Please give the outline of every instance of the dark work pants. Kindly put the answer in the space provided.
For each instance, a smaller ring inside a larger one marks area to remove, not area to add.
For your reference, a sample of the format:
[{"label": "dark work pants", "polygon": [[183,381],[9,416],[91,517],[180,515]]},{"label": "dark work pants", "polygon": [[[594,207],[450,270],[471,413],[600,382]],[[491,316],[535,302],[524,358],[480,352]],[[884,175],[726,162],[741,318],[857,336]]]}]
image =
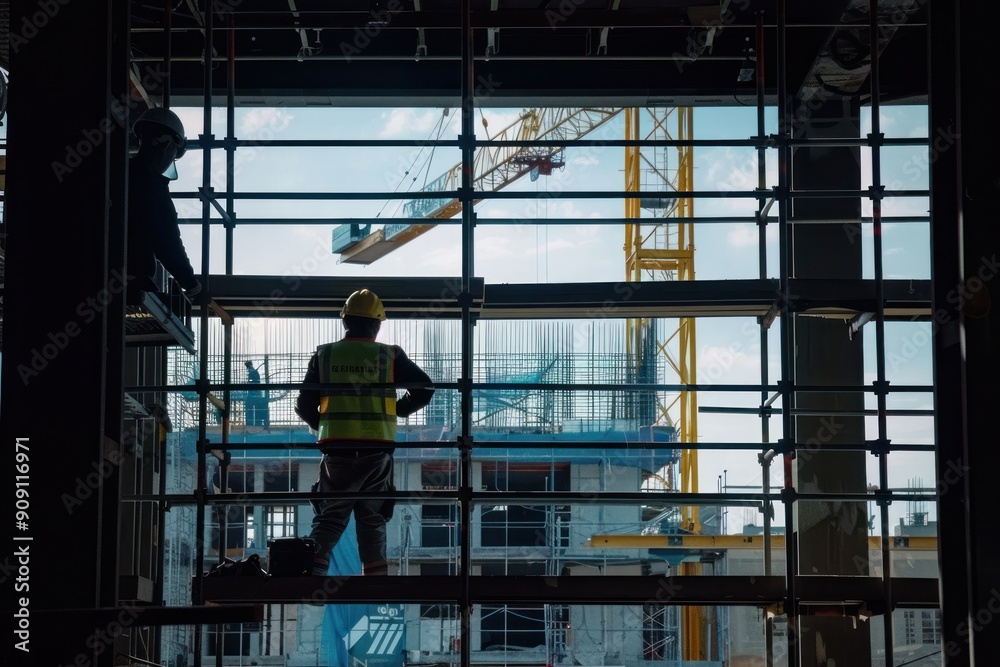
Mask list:
[{"label": "dark work pants", "polygon": [[[339,540],[349,521],[352,510],[355,518],[360,559],[364,565],[383,564],[386,559],[386,521],[380,511],[385,500],[320,500],[319,505],[320,510],[313,518],[311,537],[317,541],[320,555],[326,557]],[[386,491],[389,487],[391,468],[391,454],[378,453],[355,458],[330,455],[324,455],[320,468],[320,492]]]}]

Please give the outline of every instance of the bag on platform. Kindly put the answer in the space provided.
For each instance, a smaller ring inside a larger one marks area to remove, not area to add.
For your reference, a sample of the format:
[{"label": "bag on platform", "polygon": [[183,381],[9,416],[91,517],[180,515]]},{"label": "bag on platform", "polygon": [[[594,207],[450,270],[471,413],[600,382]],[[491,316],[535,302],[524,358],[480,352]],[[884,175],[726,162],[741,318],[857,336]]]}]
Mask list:
[{"label": "bag on platform", "polygon": [[306,537],[283,537],[268,540],[268,571],[273,576],[309,576],[312,572],[313,560],[317,552],[318,544],[314,539]]}]

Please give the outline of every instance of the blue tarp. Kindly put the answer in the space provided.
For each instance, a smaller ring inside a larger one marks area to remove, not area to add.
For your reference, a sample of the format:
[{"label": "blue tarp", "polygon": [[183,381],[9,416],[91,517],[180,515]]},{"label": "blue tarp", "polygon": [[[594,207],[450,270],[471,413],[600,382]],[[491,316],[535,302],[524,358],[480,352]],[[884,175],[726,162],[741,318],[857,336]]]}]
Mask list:
[{"label": "blue tarp", "polygon": [[[402,604],[330,604],[325,607],[323,630],[322,651],[326,665],[339,667],[349,665],[348,654],[369,667],[402,667],[405,645],[405,628]],[[332,552],[328,574],[332,576],[363,574],[359,554],[353,515],[344,533]]]},{"label": "blue tarp", "polygon": [[[332,604],[325,607],[323,634],[323,645],[327,665],[348,665],[347,638],[350,631],[365,614],[369,605],[361,604]],[[362,574],[362,565],[359,557],[354,518],[352,516],[344,533],[332,552],[328,572],[330,576]]]},{"label": "blue tarp", "polygon": [[[635,432],[630,433],[619,430],[559,433],[554,434],[508,433],[495,431],[475,430],[473,435],[476,440],[494,442],[515,442],[522,441],[549,442],[553,446],[544,448],[500,447],[475,449],[473,456],[476,461],[499,460],[514,462],[567,461],[578,464],[604,463],[656,471],[679,458],[680,450],[666,432],[653,433],[651,443],[648,435]],[[234,458],[268,459],[289,456],[289,449],[238,450],[238,442],[281,442],[310,444],[315,443],[315,436],[305,426],[290,430],[274,429],[269,433],[240,433],[240,441],[231,439],[229,446]],[[396,460],[438,458],[457,458],[457,445],[446,442],[428,441],[425,448],[398,448],[395,453]],[[197,433],[194,429],[182,432],[181,439],[185,455],[193,458]],[[608,448],[584,448],[560,447],[560,442],[608,442]],[[316,449],[292,450],[292,457],[315,458],[320,455]],[[613,445],[621,442],[628,442],[628,448]],[[406,432],[399,432],[399,440],[406,438]]]}]

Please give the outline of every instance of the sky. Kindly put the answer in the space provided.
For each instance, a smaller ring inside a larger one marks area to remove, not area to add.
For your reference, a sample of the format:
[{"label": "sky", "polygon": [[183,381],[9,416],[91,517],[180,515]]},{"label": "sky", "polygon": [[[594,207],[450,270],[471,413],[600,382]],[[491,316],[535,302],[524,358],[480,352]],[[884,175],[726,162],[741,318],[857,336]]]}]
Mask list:
[{"label": "sky", "polygon": [[[269,148],[260,146],[242,149],[237,153],[236,191],[335,192],[416,190],[461,160],[457,148],[401,147],[373,149],[341,148]],[[490,282],[562,282],[619,280],[625,275],[622,255],[610,250],[623,247],[624,231],[619,225],[482,226],[476,230],[476,273]],[[441,226],[369,267],[341,264],[329,252],[332,230],[327,226],[294,225],[291,229],[241,227],[236,230],[236,274],[393,275],[439,276],[460,274],[457,226]],[[350,109],[272,108],[237,110],[237,135],[242,139],[455,139],[458,131],[458,113],[453,108],[446,117],[441,109]],[[506,190],[546,195],[539,203],[529,199],[484,201],[476,207],[480,218],[519,217],[623,217],[622,202],[572,199],[559,192],[624,189],[622,147],[581,147],[565,151],[566,167],[536,181],[522,178]],[[751,224],[702,225],[696,230],[698,279],[757,278],[756,231]],[[398,200],[302,202],[248,200],[236,203],[240,217],[391,217],[401,215]],[[710,147],[695,150],[695,188],[707,190],[745,191],[756,185],[756,153],[749,148]],[[887,224],[885,228],[885,275],[890,278],[929,278],[929,246],[925,227]],[[754,108],[696,109],[693,135],[699,139],[745,139],[756,132]],[[927,169],[914,169],[920,158],[917,147],[883,148],[883,181],[908,187],[926,187]],[[900,107],[883,110],[882,130],[889,136],[926,136],[926,123],[915,108]],[[753,198],[697,199],[694,215],[748,215],[757,207]],[[520,109],[482,109],[476,126],[479,139],[494,135],[519,117]],[[202,155],[192,150],[178,165],[180,176],[173,191],[192,191],[202,183]],[[925,214],[926,201],[888,200],[883,215]],[[621,116],[588,135],[596,139],[624,139]],[[192,137],[200,132],[202,120],[200,109],[178,109]],[[213,151],[214,188],[224,189],[224,157],[222,151]],[[769,228],[769,276],[777,276],[777,228]],[[200,229],[188,227],[183,237],[192,257],[200,256]],[[213,236],[213,270],[222,270],[222,231]],[[181,217],[201,217],[199,202],[177,202]],[[212,124],[217,137],[225,134],[224,113],[218,109]],[[768,153],[769,184],[776,184],[774,151]],[[872,274],[871,242],[865,244],[867,274]],[[863,172],[870,180],[870,159],[863,159]],[[768,132],[776,131],[772,120]]]},{"label": "sky", "polygon": [[[274,148],[254,146],[237,151],[236,191],[331,192],[415,191],[460,161],[459,149],[416,146],[385,148]],[[482,224],[475,231],[475,274],[490,283],[616,282],[625,276],[622,225],[549,224],[500,226]],[[330,251],[332,227],[326,225],[238,226],[235,232],[235,273],[284,276],[460,276],[459,227],[441,225],[370,266],[340,264]],[[239,108],[236,112],[236,135],[242,139],[455,139],[460,128],[457,109],[405,109]],[[507,189],[525,193],[526,199],[484,201],[476,207],[480,218],[599,218],[625,216],[622,200],[571,199],[564,191],[625,190],[622,147],[580,147],[565,150],[565,167],[534,181],[523,177]],[[705,318],[698,320],[698,380],[702,383],[756,383],[760,381],[758,328],[751,318]],[[758,278],[757,230],[753,224],[700,224],[695,231],[696,278],[706,280]],[[887,378],[894,384],[931,384],[930,323],[889,323],[886,327]],[[397,200],[326,201],[322,202],[236,200],[237,217],[401,217]],[[756,151],[747,148],[713,147],[695,149],[695,190],[746,191],[756,186]],[[886,278],[929,279],[930,256],[928,224],[884,223],[884,269]],[[700,452],[700,489],[714,493],[722,474],[731,486],[759,485],[762,476],[754,452]],[[694,110],[693,138],[743,140],[756,134],[756,108],[698,108]],[[924,189],[929,185],[926,150],[911,146],[882,149],[883,182],[893,189]],[[702,414],[698,420],[701,441],[754,441],[761,435],[757,416]],[[890,457],[890,485],[895,489],[917,484],[934,486],[933,454],[899,452]],[[879,126],[888,137],[927,137],[925,107],[883,107]],[[924,417],[890,418],[890,438],[896,443],[933,443],[933,421]],[[695,199],[694,216],[752,215],[757,203],[753,198]],[[521,109],[477,109],[476,130],[479,139],[491,138],[520,117]],[[172,185],[173,192],[194,191],[201,185],[203,153],[192,149],[177,165],[180,176]],[[887,199],[882,215],[926,215],[928,204],[925,198]],[[702,393],[700,405],[756,405],[757,395]],[[183,225],[181,235],[197,272],[200,268],[201,230],[197,225]],[[890,395],[890,408],[930,409],[930,394]],[[866,382],[876,379],[874,325],[864,335]],[[222,226],[211,234],[211,272],[224,273]],[[177,108],[190,138],[201,133],[202,110]],[[593,132],[589,139],[624,139],[621,115]],[[768,226],[768,277],[777,277],[777,226]],[[865,278],[874,276],[870,225],[861,235]],[[780,322],[772,330],[769,363],[770,381],[779,377],[778,342]],[[214,188],[225,189],[224,152],[212,151]],[[199,218],[202,206],[194,199],[176,201],[181,218]],[[215,136],[225,136],[225,111],[217,108],[212,118]],[[767,178],[769,186],[777,183],[775,151],[768,151]],[[870,150],[862,149],[862,175],[866,185],[871,182]],[[877,459],[868,455],[869,481],[877,481]],[[769,108],[766,132],[777,132],[775,112]],[[781,466],[772,466],[772,485],[781,485]],[[863,110],[862,134],[871,130],[868,109]],[[876,438],[875,420],[867,419],[868,439]],[[773,419],[772,440],[780,433],[780,420]],[[895,504],[894,517],[909,509]],[[662,382],[677,382],[668,374]],[[671,331],[677,321],[664,323]]]},{"label": "sky", "polygon": [[[457,149],[415,146],[372,149],[340,148],[291,149],[255,147],[238,152],[236,191],[416,191],[461,160]],[[622,225],[557,224],[502,226],[483,224],[475,230],[475,274],[490,283],[524,283],[617,281],[625,276]],[[235,234],[236,274],[362,276],[453,276],[461,274],[458,226],[440,226],[368,267],[340,263],[330,252],[331,227],[296,225],[289,228],[238,227]],[[270,108],[236,110],[237,137],[248,139],[455,139],[460,127],[456,109],[348,109]],[[535,181],[523,177],[506,189],[541,199],[487,200],[476,207],[479,218],[599,218],[625,216],[622,200],[575,199],[560,194],[577,190],[624,190],[624,155],[622,147],[578,147],[565,150],[565,167]],[[760,381],[758,328],[750,318],[705,318],[698,321],[698,380],[703,383],[755,383]],[[758,278],[757,231],[753,223],[699,225],[695,232],[696,278],[710,280]],[[893,384],[931,384],[930,323],[887,323],[886,331],[887,377]],[[756,151],[746,148],[712,147],[695,149],[695,190],[747,191],[757,186]],[[930,272],[929,226],[925,223],[884,223],[883,258],[886,279],[928,279]],[[236,201],[238,217],[401,217],[399,201],[280,202]],[[733,486],[761,484],[761,471],[752,452],[700,452],[700,490],[715,491],[722,475]],[[696,108],[692,136],[698,139],[745,139],[756,134],[756,108]],[[882,148],[882,182],[894,190],[928,188],[927,150],[910,146]],[[698,420],[701,441],[744,441],[760,439],[760,423],[756,416],[702,414]],[[890,487],[934,486],[933,454],[899,452],[890,458]],[[888,137],[927,137],[925,107],[882,107],[879,128]],[[895,443],[932,443],[933,421],[925,417],[892,417],[888,434]],[[694,216],[752,215],[757,205],[753,198],[695,199]],[[477,109],[477,138],[492,138],[520,117],[521,109]],[[201,183],[202,155],[194,150],[178,165],[181,175],[173,191],[192,191]],[[927,198],[890,198],[883,203],[883,216],[927,215]],[[756,394],[702,393],[700,405],[756,405]],[[930,409],[930,394],[890,395],[889,408]],[[864,335],[866,382],[876,379],[874,325]],[[861,238],[865,277],[874,277],[872,229],[866,225]],[[596,139],[624,139],[621,115],[587,136]],[[777,226],[768,226],[768,277],[777,277]],[[780,376],[777,350],[780,322],[772,331],[769,364],[770,381]],[[179,109],[190,136],[201,131],[201,110]],[[184,227],[184,240],[192,257],[200,256],[200,229]],[[222,272],[222,233],[213,235],[212,270]],[[213,159],[216,188],[224,188],[224,156],[216,150]],[[871,151],[862,148],[862,185],[871,185]],[[775,151],[767,152],[767,185],[777,184]],[[181,217],[200,217],[200,204],[177,202]],[[212,120],[216,135],[225,134],[225,117],[220,109]],[[877,459],[868,455],[869,481],[878,482]],[[769,109],[766,132],[777,132],[776,113]],[[862,115],[862,133],[871,132],[871,117],[867,108]],[[877,438],[876,421],[868,418],[866,438]],[[781,485],[781,466],[772,466],[772,485]],[[893,522],[910,507],[893,506]],[[780,419],[771,423],[771,439],[780,433]],[[864,215],[871,215],[871,204],[864,202]],[[661,381],[676,382],[669,374]]]}]

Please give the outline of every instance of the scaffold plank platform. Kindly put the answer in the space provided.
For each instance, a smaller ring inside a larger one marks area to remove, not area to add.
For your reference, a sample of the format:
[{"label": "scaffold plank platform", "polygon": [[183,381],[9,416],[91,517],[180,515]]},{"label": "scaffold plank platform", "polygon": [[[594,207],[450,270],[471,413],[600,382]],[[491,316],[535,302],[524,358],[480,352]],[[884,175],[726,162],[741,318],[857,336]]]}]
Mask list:
[{"label": "scaffold plank platform", "polygon": [[[565,604],[641,604],[749,606],[767,606],[783,602],[787,596],[785,576],[534,576],[469,576],[469,600],[474,604],[560,603]],[[364,603],[369,602],[426,603],[459,602],[462,592],[462,578],[457,576],[323,577],[277,577],[269,576],[203,577],[193,580],[196,601],[199,587],[202,603],[229,603],[251,601],[270,603]],[[835,600],[865,603],[867,609],[877,611],[884,609],[883,580],[876,577],[800,576],[795,578],[795,594],[800,603],[819,605]],[[896,606],[932,608],[938,604],[938,579],[893,577],[891,581],[893,601]]]},{"label": "scaffold plank platform", "polygon": [[[533,284],[485,284],[482,278],[472,278],[466,295],[463,291],[461,278],[354,278],[299,276],[211,276],[211,297],[226,312],[236,317],[329,317],[338,315],[344,299],[354,290],[367,287],[380,296],[391,319],[459,318],[465,302],[474,316],[486,319],[534,319],[606,317],[765,317],[786,306],[791,312],[843,318],[877,310],[875,280],[829,280],[791,279],[785,287],[777,279]],[[931,318],[931,284],[929,280],[885,280],[883,286],[885,318],[912,320]]]}]

